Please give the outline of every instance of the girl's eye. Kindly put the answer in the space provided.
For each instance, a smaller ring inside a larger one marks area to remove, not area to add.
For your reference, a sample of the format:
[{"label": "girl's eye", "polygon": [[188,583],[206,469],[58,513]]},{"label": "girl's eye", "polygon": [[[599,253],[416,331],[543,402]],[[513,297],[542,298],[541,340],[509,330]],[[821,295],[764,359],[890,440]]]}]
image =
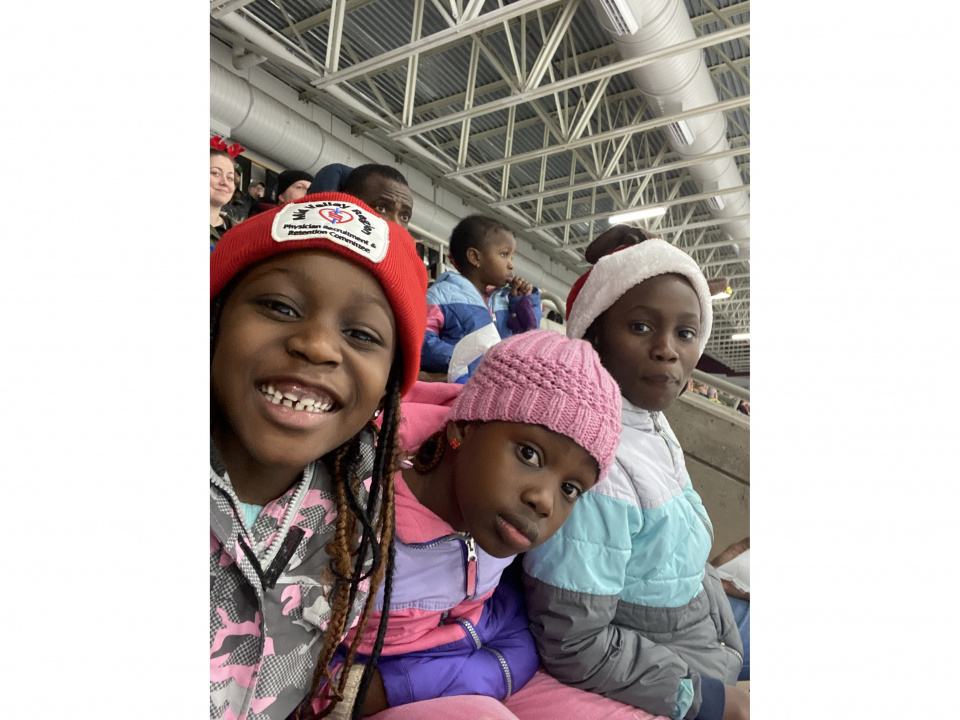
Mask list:
[{"label": "girl's eye", "polygon": [[583,492],[577,485],[569,482],[564,482],[561,487],[565,497],[574,502],[582,496]]},{"label": "girl's eye", "polygon": [[297,312],[288,304],[279,300],[265,298],[257,301],[257,304],[275,314],[287,317],[294,318],[298,316]]},{"label": "girl's eye", "polygon": [[535,467],[542,467],[542,459],[537,449],[529,445],[518,445],[517,453],[523,463]]},{"label": "girl's eye", "polygon": [[642,322],[637,321],[630,323],[630,329],[635,332],[644,332],[650,329],[649,326]]},{"label": "girl's eye", "polygon": [[363,344],[379,345],[383,344],[379,336],[366,330],[358,328],[352,328],[345,331],[347,336]]},{"label": "girl's eye", "polygon": [[682,330],[677,334],[681,339],[688,340],[692,340],[696,339],[696,332],[691,330]]}]

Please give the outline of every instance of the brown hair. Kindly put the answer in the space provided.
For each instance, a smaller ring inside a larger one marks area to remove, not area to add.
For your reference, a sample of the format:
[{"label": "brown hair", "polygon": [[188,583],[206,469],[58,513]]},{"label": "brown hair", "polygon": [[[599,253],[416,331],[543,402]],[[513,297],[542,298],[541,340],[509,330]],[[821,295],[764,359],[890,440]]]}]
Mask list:
[{"label": "brown hair", "polygon": [[[342,699],[346,681],[371,614],[380,582],[384,580],[384,609],[381,615],[374,647],[361,679],[353,709],[353,718],[359,717],[383,645],[389,611],[394,561],[394,478],[399,462],[400,386],[403,372],[398,358],[387,385],[388,401],[384,410],[382,426],[377,440],[370,489],[365,509],[361,507],[358,499],[361,479],[357,470],[359,459],[359,436],[333,451],[332,473],[338,513],[334,540],[327,546],[336,579],[330,602],[331,616],[313,675],[310,692],[298,709],[297,720],[327,717]],[[330,664],[347,628],[346,621],[357,594],[359,583],[368,578],[370,589],[358,622],[356,633],[346,654],[338,682],[330,671]],[[327,680],[322,697],[330,703],[316,714],[311,705],[322,679]],[[372,563],[367,574],[362,570],[368,549],[372,555]],[[358,523],[363,527],[358,545],[354,546]]]}]

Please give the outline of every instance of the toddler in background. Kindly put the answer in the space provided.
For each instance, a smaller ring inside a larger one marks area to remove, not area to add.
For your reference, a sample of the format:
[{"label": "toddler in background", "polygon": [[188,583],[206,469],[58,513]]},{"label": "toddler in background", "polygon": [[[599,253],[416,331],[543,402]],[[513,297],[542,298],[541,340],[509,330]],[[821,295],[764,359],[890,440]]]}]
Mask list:
[{"label": "toddler in background", "polygon": [[682,450],[662,412],[683,392],[709,337],[712,323],[711,297],[705,278],[691,257],[660,239],[648,239],[600,258],[594,268],[576,282],[568,298],[568,337],[588,339],[622,390],[622,428],[616,461],[606,481],[585,494],[562,529],[548,542],[524,555],[523,568],[531,625],[545,669],[563,682],[675,720],[749,718],[749,695],[735,686],[744,661],[740,634],[717,571],[707,561],[713,538],[712,525],[686,470]]},{"label": "toddler in background", "polygon": [[[382,649],[378,667],[363,709],[364,715],[437,697],[480,695],[506,700],[533,677],[539,662],[519,589],[501,581],[501,573],[518,554],[543,544],[563,523],[583,494],[604,478],[615,454],[620,428],[620,392],[588,343],[539,329],[503,341],[489,350],[466,386],[418,382],[403,407],[402,446],[418,449],[395,476],[396,499],[395,574],[393,586],[379,589],[369,627],[389,608],[386,635],[379,639],[372,630],[360,628],[359,663]],[[353,660],[348,637],[339,654]]]},{"label": "toddler in background", "polygon": [[475,214],[464,219],[454,228],[450,240],[450,254],[458,272],[443,272],[427,292],[428,317],[421,357],[421,369],[430,373],[440,372],[447,373],[449,382],[464,383],[476,368],[485,351],[501,339],[538,328],[542,315],[539,291],[521,278],[514,276],[512,259],[516,249],[516,239],[506,226],[496,220]]},{"label": "toddler in background", "polygon": [[[390,545],[393,534],[393,481],[398,459],[400,397],[416,380],[425,321],[426,272],[405,229],[380,219],[369,207],[346,194],[328,193],[303,198],[249,219],[226,233],[211,254],[210,657],[210,719],[283,720],[315,715],[309,700],[322,688],[334,705],[343,688],[334,679],[329,662],[348,629],[358,622],[363,632],[372,613],[369,585],[391,587]],[[379,439],[372,421],[383,413]]]}]

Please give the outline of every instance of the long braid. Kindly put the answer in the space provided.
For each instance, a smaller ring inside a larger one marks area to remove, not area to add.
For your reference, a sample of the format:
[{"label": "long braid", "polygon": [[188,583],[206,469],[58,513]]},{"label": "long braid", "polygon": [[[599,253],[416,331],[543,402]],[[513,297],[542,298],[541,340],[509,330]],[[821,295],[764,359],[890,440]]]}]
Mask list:
[{"label": "long braid", "polygon": [[351,661],[363,636],[371,613],[376,589],[385,575],[383,610],[380,617],[376,642],[361,678],[352,715],[358,717],[363,705],[378,662],[388,619],[395,551],[393,545],[395,513],[394,478],[399,462],[400,387],[396,382],[391,388],[393,395],[383,421],[382,442],[385,450],[380,457],[381,463],[380,470],[384,486],[384,498],[377,521],[380,530],[381,546],[386,548],[387,554],[385,566],[378,569],[371,581],[371,593],[355,637],[349,650],[348,657]]},{"label": "long braid", "polygon": [[[327,710],[331,711],[342,697],[331,673],[330,664],[345,630],[346,620],[349,610],[350,583],[346,580],[350,575],[352,538],[356,531],[357,519],[348,509],[345,488],[346,483],[342,481],[345,461],[350,451],[356,447],[357,439],[337,449],[333,469],[334,482],[333,486],[337,512],[335,536],[325,548],[331,559],[335,578],[330,600],[330,617],[311,683],[311,688],[305,703],[301,703],[297,711],[298,720],[305,709],[313,718],[312,701],[322,680],[326,680],[326,687],[331,696],[331,703]],[[323,717],[328,713],[323,711],[318,717]]]},{"label": "long braid", "polygon": [[[376,508],[381,484],[373,479],[379,477],[377,464],[382,451],[379,446],[379,434],[374,423],[370,422],[367,427],[371,429],[374,435],[376,448],[370,486],[366,508],[361,508],[359,501],[359,478],[354,478],[356,485],[348,485],[347,501],[353,511],[357,516],[362,526],[361,536],[357,550],[353,574],[358,579],[357,583],[351,585],[350,601],[352,605],[359,587],[359,582],[369,577],[373,570],[382,563],[381,552],[381,546],[377,544],[375,540],[377,536],[376,519],[371,517],[372,508]],[[362,574],[368,548],[372,555],[371,570],[366,574]]]},{"label": "long braid", "polygon": [[[387,393],[389,400],[384,410],[384,419],[376,446],[373,469],[366,507],[361,509],[358,498],[360,483],[354,462],[344,462],[347,456],[343,449],[337,452],[333,476],[338,513],[336,536],[328,547],[336,581],[330,604],[331,615],[315,670],[310,693],[298,709],[297,717],[322,718],[330,714],[341,700],[358,644],[371,614],[378,586],[386,573],[385,592],[392,588],[394,509],[393,477],[398,466],[399,448],[400,388],[402,369],[399,362],[388,382]],[[346,632],[346,621],[358,590],[359,583],[368,578],[370,582],[369,593],[358,622],[357,633],[339,672],[339,681],[333,677],[330,666],[341,639]],[[361,706],[383,643],[387,613],[385,609],[369,676],[366,668],[361,683],[363,692],[354,707]],[[315,714],[312,704],[321,680],[326,680],[325,699],[329,699],[328,705]],[[367,574],[362,573],[367,547],[371,550],[372,562]],[[363,549],[354,562],[354,540],[359,529],[361,534],[357,549]],[[379,511],[375,518],[373,513],[379,504]]]},{"label": "long braid", "polygon": [[[383,505],[381,509],[382,541],[386,543],[387,555],[384,584],[383,611],[380,617],[377,634],[371,655],[358,687],[357,698],[353,709],[352,720],[359,720],[364,703],[375,672],[383,645],[388,622],[396,550],[393,541],[395,530],[395,497],[394,478],[400,458],[399,435],[400,413],[400,394],[397,386],[391,413],[384,421],[384,429],[390,428],[392,432],[388,435],[384,434],[385,442],[390,445],[389,459],[385,477],[387,482]],[[362,635],[363,629],[358,629],[357,638]],[[365,627],[366,618],[361,619]]]},{"label": "long braid", "polygon": [[437,467],[442,459],[446,445],[443,441],[443,436],[444,430],[442,429],[436,432],[423,441],[413,458],[412,464],[415,470],[422,474],[427,474]]}]

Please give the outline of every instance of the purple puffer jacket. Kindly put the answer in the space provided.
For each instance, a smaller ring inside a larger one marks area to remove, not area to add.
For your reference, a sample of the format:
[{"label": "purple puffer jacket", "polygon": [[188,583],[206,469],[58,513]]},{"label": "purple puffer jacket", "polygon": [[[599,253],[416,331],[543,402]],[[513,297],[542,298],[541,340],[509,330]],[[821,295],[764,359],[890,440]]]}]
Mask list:
[{"label": "purple puffer jacket", "polygon": [[[379,665],[390,707],[443,696],[478,694],[504,700],[534,677],[539,662],[520,591],[500,581],[502,572],[515,557],[495,558],[478,547],[469,533],[458,532],[416,500],[398,472],[395,478],[396,516],[396,564],[388,625]],[[383,591],[381,587],[359,648],[362,657],[372,650],[383,605]],[[341,655],[352,637],[352,631],[341,646]]]}]

